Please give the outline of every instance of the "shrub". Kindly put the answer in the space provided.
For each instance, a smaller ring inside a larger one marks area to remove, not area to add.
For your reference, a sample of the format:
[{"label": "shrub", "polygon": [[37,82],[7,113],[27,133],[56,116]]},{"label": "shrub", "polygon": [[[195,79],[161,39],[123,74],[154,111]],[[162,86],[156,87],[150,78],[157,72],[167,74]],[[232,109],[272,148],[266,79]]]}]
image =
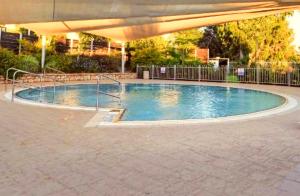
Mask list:
[{"label": "shrub", "polygon": [[[81,72],[91,72],[89,73],[98,72],[116,72],[120,70],[121,60],[119,56],[115,55],[108,56],[106,55],[101,55],[89,57],[90,56],[74,56],[58,54],[53,55],[46,55],[46,63],[45,65],[68,73]],[[6,49],[0,48],[0,74],[4,76],[6,75],[6,70],[11,67],[15,67],[23,70],[36,73],[41,71],[40,66],[40,62],[41,56],[39,52],[34,55],[22,55],[20,56],[16,55],[11,51]]]},{"label": "shrub", "polygon": [[7,69],[11,67],[18,66],[19,62],[19,60],[18,58],[13,52],[3,48],[0,48],[0,74],[4,76],[5,76],[6,72]]},{"label": "shrub", "polygon": [[40,68],[40,66],[39,62],[36,57],[29,55],[24,55],[20,56],[18,60],[19,60],[17,68],[31,72],[35,72],[35,73],[39,72]]},{"label": "shrub", "polygon": [[238,77],[235,75],[228,75],[226,79],[229,83],[230,82],[235,83],[239,81]]},{"label": "shrub", "polygon": [[71,72],[88,72],[92,73],[99,72],[114,72],[119,71],[119,68],[121,64],[121,62],[120,58],[115,56],[97,55],[98,56],[89,57],[85,56],[81,56],[74,59],[71,70],[73,71]]},{"label": "shrub", "polygon": [[68,73],[83,72],[95,73],[96,72],[114,72],[119,71],[119,68],[121,64],[121,60],[119,57],[113,56],[100,55],[96,56],[88,57],[90,56],[80,56],[60,55],[51,55],[53,56],[48,56],[46,60],[46,66],[60,70]]},{"label": "shrub", "polygon": [[30,55],[31,54],[36,54],[41,52],[41,50],[38,46],[38,42],[34,42],[24,39],[20,40],[19,39],[19,43],[21,43],[22,47],[21,53],[24,54]]},{"label": "shrub", "polygon": [[98,55],[91,58],[98,61],[99,67],[98,72],[116,72],[120,71],[121,61],[121,57],[117,55],[113,55],[109,56],[105,55]]},{"label": "shrub", "polygon": [[46,58],[46,63],[45,65],[50,67],[56,69],[66,72],[70,72],[71,71],[71,67],[73,60],[72,56],[62,55],[51,55]]},{"label": "shrub", "polygon": [[98,61],[94,59],[86,57],[79,57],[74,59],[73,60],[73,61],[71,69],[72,72],[98,72],[100,71],[100,67]]}]

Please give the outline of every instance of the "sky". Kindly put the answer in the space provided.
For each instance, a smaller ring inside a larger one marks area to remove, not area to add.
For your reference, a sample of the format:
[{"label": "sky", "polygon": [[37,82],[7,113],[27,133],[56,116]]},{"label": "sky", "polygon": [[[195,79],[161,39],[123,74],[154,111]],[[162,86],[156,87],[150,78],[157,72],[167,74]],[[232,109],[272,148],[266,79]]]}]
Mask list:
[{"label": "sky", "polygon": [[289,27],[293,29],[294,31],[294,40],[293,44],[300,53],[300,48],[299,50],[300,44],[300,11],[295,11],[293,15],[293,16],[288,19],[289,21]]}]

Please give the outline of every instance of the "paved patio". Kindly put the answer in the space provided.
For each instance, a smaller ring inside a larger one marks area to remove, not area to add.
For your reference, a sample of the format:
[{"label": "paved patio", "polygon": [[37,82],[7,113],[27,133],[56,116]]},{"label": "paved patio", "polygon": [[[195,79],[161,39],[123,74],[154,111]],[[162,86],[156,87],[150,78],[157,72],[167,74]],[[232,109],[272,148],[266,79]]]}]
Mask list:
[{"label": "paved patio", "polygon": [[[1,98],[0,103],[1,116],[0,121],[0,195],[60,195],[64,196],[73,195],[119,195],[123,196],[132,195],[192,195],[203,196],[218,195],[222,196],[245,195],[260,195],[265,196],[272,195],[300,195],[300,107],[284,113],[256,119],[233,121],[221,123],[205,123],[189,125],[165,125],[126,127],[84,128],[85,124],[94,116],[96,112],[44,108],[10,103]],[[239,85],[275,91],[291,95],[300,100],[300,88],[273,86]]]}]

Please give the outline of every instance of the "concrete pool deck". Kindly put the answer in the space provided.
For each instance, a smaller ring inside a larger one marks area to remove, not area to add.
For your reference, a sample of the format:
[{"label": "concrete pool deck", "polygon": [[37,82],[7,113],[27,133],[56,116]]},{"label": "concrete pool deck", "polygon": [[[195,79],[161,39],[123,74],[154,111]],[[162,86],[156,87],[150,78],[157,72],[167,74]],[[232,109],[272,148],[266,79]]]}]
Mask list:
[{"label": "concrete pool deck", "polygon": [[[233,121],[186,124],[166,124],[124,127],[120,126],[112,127],[85,128],[84,125],[94,116],[96,112],[48,108],[19,104],[13,104],[6,100],[2,96],[0,100],[0,155],[1,159],[0,170],[0,195],[140,195],[223,195],[299,195],[300,189],[300,110],[299,106],[290,110],[268,116]],[[178,82],[251,88],[270,91],[288,95],[300,100],[300,88],[278,86],[193,82]],[[150,82],[174,83],[172,81],[161,81],[155,80]],[[0,91],[4,91],[4,86],[0,86]]]}]

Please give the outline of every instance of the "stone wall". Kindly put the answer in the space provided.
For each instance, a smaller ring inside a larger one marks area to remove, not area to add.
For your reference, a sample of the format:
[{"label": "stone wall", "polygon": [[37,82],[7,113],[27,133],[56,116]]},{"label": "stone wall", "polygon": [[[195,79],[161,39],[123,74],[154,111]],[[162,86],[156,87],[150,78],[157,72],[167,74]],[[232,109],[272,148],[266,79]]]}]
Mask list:
[{"label": "stone wall", "polygon": [[[61,74],[47,74],[47,78],[46,76],[42,81],[49,82],[53,81],[53,77],[57,79],[55,80],[62,81],[66,80],[67,82],[76,81],[85,81],[96,80],[96,77],[99,75],[104,75],[118,80],[123,79],[136,79],[136,73],[123,73],[125,74],[119,73],[100,73],[102,74],[96,73],[74,73],[70,74],[66,74],[66,76]],[[40,80],[40,78],[36,76],[27,75],[23,75],[19,80],[21,80],[25,83],[30,83],[39,82]],[[0,83],[4,83],[4,79],[3,76],[0,76]]]}]

